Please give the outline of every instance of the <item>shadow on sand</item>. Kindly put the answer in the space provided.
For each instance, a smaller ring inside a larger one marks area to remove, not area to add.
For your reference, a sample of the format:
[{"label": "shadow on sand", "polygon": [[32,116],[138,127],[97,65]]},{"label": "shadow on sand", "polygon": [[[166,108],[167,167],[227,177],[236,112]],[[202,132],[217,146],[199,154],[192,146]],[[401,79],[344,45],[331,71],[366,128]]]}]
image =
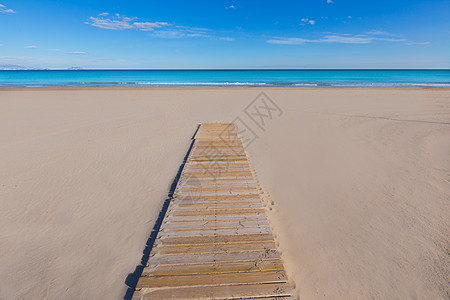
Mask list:
[{"label": "shadow on sand", "polygon": [[192,137],[192,141],[180,167],[171,185],[167,198],[164,202],[163,206],[156,221],[150,236],[146,242],[145,246],[141,260],[141,264],[136,267],[134,272],[129,274],[126,279],[125,283],[128,287],[128,288],[124,296],[124,300],[131,300],[133,296],[137,283],[139,279],[142,274],[144,268],[147,264],[151,250],[153,247],[156,238],[161,226],[174,193],[181,175],[183,169],[186,163],[194,143],[194,138],[199,128],[197,125],[197,129]]}]

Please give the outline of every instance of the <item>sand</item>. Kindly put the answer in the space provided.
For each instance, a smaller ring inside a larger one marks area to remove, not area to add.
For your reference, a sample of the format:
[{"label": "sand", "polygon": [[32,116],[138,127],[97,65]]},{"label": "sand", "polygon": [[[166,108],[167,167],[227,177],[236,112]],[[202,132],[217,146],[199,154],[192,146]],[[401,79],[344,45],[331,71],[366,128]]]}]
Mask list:
[{"label": "sand", "polygon": [[450,192],[450,89],[292,89],[276,88],[264,90],[283,112],[281,116],[275,115],[260,129],[243,111],[262,89],[246,88],[43,88],[39,89],[0,89],[0,299],[122,299],[127,289],[126,278],[139,265],[144,247],[187,149],[198,122],[229,122],[239,116],[259,137],[246,148],[257,177],[269,212],[271,224],[297,296],[303,299],[448,299]]}]

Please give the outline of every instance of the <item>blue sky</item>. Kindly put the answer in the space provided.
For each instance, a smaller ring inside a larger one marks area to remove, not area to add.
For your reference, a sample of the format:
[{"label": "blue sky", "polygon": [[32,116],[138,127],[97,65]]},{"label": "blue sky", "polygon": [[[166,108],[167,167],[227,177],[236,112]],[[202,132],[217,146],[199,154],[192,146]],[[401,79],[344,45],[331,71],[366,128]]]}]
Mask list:
[{"label": "blue sky", "polygon": [[29,0],[0,0],[0,65],[11,64],[34,67],[65,68],[73,66],[87,68],[450,68],[450,1],[416,0],[405,1],[400,0],[357,1],[351,0],[268,1],[220,0],[198,1],[155,1],[75,0],[71,1]]}]

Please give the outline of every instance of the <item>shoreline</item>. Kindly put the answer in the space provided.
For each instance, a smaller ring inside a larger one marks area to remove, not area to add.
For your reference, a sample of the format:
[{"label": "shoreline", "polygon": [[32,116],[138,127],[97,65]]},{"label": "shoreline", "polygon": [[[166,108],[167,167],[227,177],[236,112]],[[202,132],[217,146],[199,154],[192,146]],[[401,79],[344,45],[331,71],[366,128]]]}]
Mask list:
[{"label": "shoreline", "polygon": [[367,87],[345,86],[321,86],[307,87],[267,86],[105,86],[97,85],[95,86],[42,86],[38,87],[34,86],[33,87],[21,86],[6,86],[0,87],[0,92],[3,91],[54,91],[89,90],[170,90],[221,90],[223,89],[230,90],[234,89],[239,90],[262,90],[305,90],[303,91],[312,90],[326,90],[330,89],[335,90],[369,90],[367,91],[376,90],[409,90],[413,91],[422,90],[449,90],[450,87]]}]

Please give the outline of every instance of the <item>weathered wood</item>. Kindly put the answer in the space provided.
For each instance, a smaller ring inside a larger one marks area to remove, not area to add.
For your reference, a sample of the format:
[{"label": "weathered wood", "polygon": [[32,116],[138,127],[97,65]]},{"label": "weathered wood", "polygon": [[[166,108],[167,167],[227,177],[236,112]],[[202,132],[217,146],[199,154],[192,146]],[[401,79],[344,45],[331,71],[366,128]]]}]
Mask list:
[{"label": "weathered wood", "polygon": [[251,227],[249,228],[234,228],[230,229],[214,228],[206,228],[198,230],[173,231],[160,231],[158,234],[158,238],[179,237],[192,237],[192,238],[201,236],[202,237],[207,237],[219,235],[245,235],[258,233],[261,234],[266,234],[271,233],[270,227]]},{"label": "weathered wood", "polygon": [[265,260],[270,259],[279,258],[279,253],[275,250],[268,249],[261,251],[249,251],[229,253],[221,253],[197,254],[165,254],[167,255],[159,254],[150,257],[148,264],[148,266],[182,264],[205,263],[211,262],[240,261],[252,261],[256,262],[259,260]]},{"label": "weathered wood", "polygon": [[247,272],[270,271],[283,271],[284,269],[281,259],[269,259],[261,262],[247,261],[225,262],[214,262],[193,264],[167,265],[163,265],[151,266],[144,268],[143,275],[144,276],[151,274],[155,276],[171,275],[204,274],[233,273],[231,272]]},{"label": "weathered wood", "polygon": [[176,276],[145,276],[140,278],[136,288],[144,288],[181,287],[190,286],[225,285],[236,284],[267,283],[283,283],[287,281],[287,278],[284,271],[267,271],[265,272],[232,273],[216,274],[186,275]]},{"label": "weathered wood", "polygon": [[203,210],[191,210],[187,209],[183,210],[174,210],[169,212],[169,215],[178,216],[191,216],[198,215],[202,216],[215,215],[234,215],[257,214],[264,214],[265,210],[261,208],[243,208],[239,210],[217,209],[206,209],[202,211]]},{"label": "weathered wood", "polygon": [[212,229],[217,228],[247,228],[268,226],[269,224],[267,220],[253,221],[230,221],[226,222],[213,220],[214,221],[208,221],[186,222],[167,222],[163,223],[160,230],[162,231],[179,230],[184,230],[201,229],[208,228]]},{"label": "weathered wood", "polygon": [[213,209],[229,209],[252,208],[262,208],[262,202],[259,201],[255,203],[249,202],[219,203],[221,202],[209,203],[192,203],[184,204],[182,203],[178,204],[174,202],[173,206],[170,208],[174,209],[185,210],[185,209],[189,210],[196,209],[194,210]]},{"label": "weathered wood", "polygon": [[156,243],[162,243],[166,245],[182,244],[186,245],[195,244],[224,243],[229,243],[233,242],[237,243],[241,242],[258,241],[273,241],[273,237],[272,234],[248,234],[244,235],[218,235],[202,237],[203,236],[191,237],[167,237],[157,238]]},{"label": "weathered wood", "polygon": [[175,222],[178,221],[208,221],[212,220],[225,221],[233,221],[235,220],[246,221],[267,219],[266,214],[244,214],[242,215],[220,215],[198,216],[169,216],[171,215],[166,216],[167,221]]},{"label": "weathered wood", "polygon": [[272,297],[289,296],[291,295],[288,284],[284,283],[269,283],[265,284],[257,284],[235,285],[227,285],[187,287],[164,289],[142,289],[142,299],[197,299],[201,300],[203,299],[207,300],[214,299],[220,300],[221,299],[239,299],[246,297],[258,298],[272,296]]},{"label": "weathered wood", "polygon": [[182,245],[156,245],[152,250],[152,254],[160,253],[162,254],[199,253],[205,253],[222,252],[226,253],[248,251],[260,251],[268,249],[276,249],[275,242],[251,242],[247,243],[224,243],[210,244],[188,245],[190,246]]},{"label": "weathered wood", "polygon": [[186,161],[176,188],[159,231],[157,235],[146,266],[137,284],[134,299],[292,299],[292,295],[280,256],[275,243],[261,198],[242,143],[233,124],[225,123],[205,123],[198,128],[189,156]]},{"label": "weathered wood", "polygon": [[220,200],[221,201],[233,200],[246,199],[259,199],[259,195],[249,194],[240,194],[236,195],[211,195],[207,196],[197,195],[186,196],[180,195],[174,197],[174,200],[183,200],[187,199],[191,201],[193,200],[200,201]]}]

